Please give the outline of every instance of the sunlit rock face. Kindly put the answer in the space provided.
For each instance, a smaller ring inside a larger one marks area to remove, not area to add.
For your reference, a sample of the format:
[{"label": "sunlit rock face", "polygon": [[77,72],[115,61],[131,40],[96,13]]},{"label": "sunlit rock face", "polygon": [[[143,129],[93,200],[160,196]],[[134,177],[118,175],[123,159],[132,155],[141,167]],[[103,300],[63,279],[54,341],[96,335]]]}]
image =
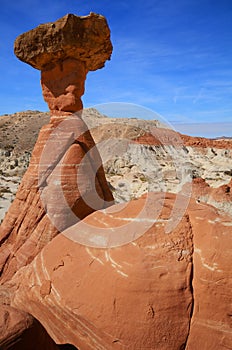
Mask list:
[{"label": "sunlit rock face", "polygon": [[[83,350],[96,349],[185,349],[194,350],[199,347],[205,349],[217,349],[230,348],[232,344],[230,312],[231,292],[230,276],[231,256],[231,222],[230,217],[219,215],[213,207],[197,203],[191,199],[184,215],[180,219],[179,224],[168,233],[165,231],[172,217],[176,199],[175,194],[152,194],[153,206],[147,206],[148,196],[129,202],[126,206],[116,205],[105,210],[93,213],[63,234],[56,237],[40,252],[30,265],[20,270],[13,279],[18,291],[11,300],[12,305],[18,309],[31,314],[38,319],[57,343],[70,343]],[[78,243],[80,237],[91,238],[93,247]],[[153,223],[149,217],[151,212],[157,214],[157,207],[160,211]],[[129,236],[130,243],[121,245],[126,236]],[[109,249],[103,249],[104,239],[108,241]],[[146,214],[140,218],[140,213],[146,207]],[[116,247],[111,247],[113,241]],[[137,238],[139,232],[141,236]]]},{"label": "sunlit rock face", "polygon": [[61,114],[75,112],[82,109],[81,97],[84,92],[84,85],[87,73],[98,69],[104,67],[105,61],[110,59],[112,51],[112,45],[110,39],[110,31],[106,20],[103,16],[92,13],[90,15],[81,17],[69,14],[52,23],[43,24],[32,30],[21,35],[16,39],[14,47],[14,52],[19,59],[29,64],[35,68],[41,70],[41,82],[44,98],[48,105],[52,114]]},{"label": "sunlit rock face", "polygon": [[[110,32],[105,18],[99,15],[91,14],[85,17],[79,17],[72,15],[67,15],[56,22],[42,25],[18,37],[15,42],[15,53],[19,59],[41,70],[41,82],[44,98],[48,105],[51,117],[49,124],[42,127],[33,151],[29,166],[24,176],[17,192],[16,197],[2,223],[0,229],[0,270],[1,276],[0,283],[3,288],[3,295],[7,294],[9,287],[14,290],[10,282],[15,273],[34,259],[44,246],[63,230],[77,222],[96,210],[106,208],[113,203],[113,197],[107,183],[102,166],[102,162],[94,141],[86,125],[81,116],[82,110],[82,104],[81,97],[84,92],[84,85],[87,72],[103,67],[105,60],[109,59],[112,51],[112,46],[110,40]],[[26,314],[22,314],[17,310],[13,312],[10,306],[2,311],[2,322],[8,319],[9,328],[5,327],[0,339],[0,345],[4,346],[8,341],[8,337],[20,337],[20,333],[31,326],[34,330],[34,320]]]}]

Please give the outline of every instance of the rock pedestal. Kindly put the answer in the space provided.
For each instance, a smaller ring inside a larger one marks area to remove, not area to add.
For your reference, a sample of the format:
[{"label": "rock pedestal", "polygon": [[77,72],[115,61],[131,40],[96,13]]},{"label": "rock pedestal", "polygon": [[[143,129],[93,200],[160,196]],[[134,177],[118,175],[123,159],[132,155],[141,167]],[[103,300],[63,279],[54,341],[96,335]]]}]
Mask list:
[{"label": "rock pedestal", "polygon": [[[11,279],[18,270],[32,261],[42,248],[60,232],[96,210],[107,207],[113,203],[113,197],[107,183],[99,154],[90,132],[81,117],[82,104],[81,97],[84,92],[84,85],[87,72],[103,67],[106,60],[110,58],[112,47],[110,40],[110,32],[105,18],[95,14],[83,17],[78,17],[74,15],[67,15],[55,22],[41,25],[30,31],[19,36],[15,42],[15,54],[21,60],[31,65],[35,68],[41,70],[41,82],[44,99],[48,104],[51,115],[50,123],[42,128],[32,154],[30,165],[24,176],[15,198],[0,228],[0,284],[4,287]],[[11,332],[15,322],[21,319],[22,330],[30,326],[30,322],[23,322],[24,316],[19,313],[17,317],[8,309],[7,314],[12,315]],[[9,335],[6,327],[0,337],[0,345],[3,346]],[[16,326],[15,336],[19,336],[20,331]],[[5,313],[1,316],[5,319]]]},{"label": "rock pedestal", "polygon": [[[113,198],[106,181],[99,154],[88,128],[81,118],[82,103],[81,98],[84,92],[84,84],[88,70],[95,70],[104,66],[105,60],[110,58],[112,47],[110,40],[110,32],[104,17],[94,14],[83,17],[78,17],[74,15],[67,15],[55,22],[41,25],[34,29],[19,36],[15,42],[15,53],[19,59],[41,70],[41,83],[44,97],[49,107],[51,114],[51,123],[42,128],[33,152],[30,165],[23,179],[15,200],[0,228],[0,238],[1,242],[0,255],[1,283],[10,279],[17,270],[31,261],[42,247],[48,243],[58,232],[73,224],[74,217],[80,220],[94,210],[106,207],[112,203]],[[57,216],[63,216],[58,220],[51,219]],[[86,198],[92,198],[91,203]],[[62,203],[61,197],[65,199]]]},{"label": "rock pedestal", "polygon": [[58,63],[52,68],[48,70],[43,70],[41,73],[41,81],[43,96],[48,105],[51,112],[52,116],[57,115],[61,115],[82,110],[83,106],[82,104],[81,97],[84,93],[84,85],[87,73],[85,63],[71,58]]}]

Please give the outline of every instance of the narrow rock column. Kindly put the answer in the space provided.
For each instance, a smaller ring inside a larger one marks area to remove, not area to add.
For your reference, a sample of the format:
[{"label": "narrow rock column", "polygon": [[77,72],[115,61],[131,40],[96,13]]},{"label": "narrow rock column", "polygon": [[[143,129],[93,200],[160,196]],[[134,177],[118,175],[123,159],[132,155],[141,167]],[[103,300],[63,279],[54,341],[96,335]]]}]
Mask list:
[{"label": "narrow rock column", "polygon": [[70,58],[58,63],[50,69],[43,69],[41,72],[41,83],[43,94],[44,99],[47,103],[50,110],[52,116],[62,116],[82,110],[83,106],[81,99],[81,97],[84,93],[85,86],[85,81],[87,72],[85,62],[80,61],[72,58]]}]

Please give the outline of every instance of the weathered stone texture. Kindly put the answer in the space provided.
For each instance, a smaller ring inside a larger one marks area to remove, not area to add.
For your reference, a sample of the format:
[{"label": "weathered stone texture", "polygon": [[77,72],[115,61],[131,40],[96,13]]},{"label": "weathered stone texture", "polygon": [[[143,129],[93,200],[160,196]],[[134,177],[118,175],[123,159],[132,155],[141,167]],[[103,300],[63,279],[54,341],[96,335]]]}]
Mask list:
[{"label": "weathered stone texture", "polygon": [[35,69],[43,70],[51,67],[58,62],[61,62],[68,58],[72,58],[84,62],[87,70],[96,70],[103,67],[106,60],[110,59],[112,51],[112,45],[110,39],[110,31],[106,20],[103,16],[93,13],[87,16],[77,16],[72,14],[68,14],[57,21],[40,25],[34,29],[21,35],[16,39],[14,49],[15,55],[22,61],[32,65]]}]

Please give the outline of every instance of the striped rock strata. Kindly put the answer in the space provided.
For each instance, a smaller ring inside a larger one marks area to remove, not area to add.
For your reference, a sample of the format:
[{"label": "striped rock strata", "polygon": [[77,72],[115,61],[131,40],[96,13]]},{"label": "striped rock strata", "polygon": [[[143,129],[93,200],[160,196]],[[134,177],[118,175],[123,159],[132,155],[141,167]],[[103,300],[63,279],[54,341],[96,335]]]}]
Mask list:
[{"label": "striped rock strata", "polygon": [[[23,311],[31,314],[42,323],[52,338],[58,343],[71,343],[81,350],[140,349],[155,350],[205,349],[220,350],[232,348],[231,313],[231,229],[231,218],[219,215],[213,207],[190,201],[186,211],[179,219],[179,224],[173,226],[171,231],[167,233],[167,226],[173,218],[173,209],[176,205],[176,196],[171,194],[150,194],[146,197],[130,202],[124,207],[116,205],[103,211],[93,213],[75,226],[56,237],[41,251],[30,265],[22,269],[14,276],[12,282],[18,290],[11,298],[11,305]],[[84,236],[87,241],[92,236],[93,248],[78,243]],[[105,249],[101,248],[101,244],[110,246]],[[120,246],[125,240],[129,243]],[[185,199],[179,197],[181,204]]]},{"label": "striped rock strata", "polygon": [[[106,181],[101,159],[90,132],[81,117],[82,104],[81,97],[84,92],[84,84],[88,70],[95,70],[104,66],[105,60],[110,58],[112,47],[110,40],[110,32],[104,17],[94,14],[84,17],[79,17],[72,15],[67,15],[56,22],[42,25],[18,37],[15,42],[15,53],[19,59],[41,70],[41,79],[43,94],[51,113],[50,123],[42,128],[33,151],[29,167],[23,178],[15,199],[0,227],[0,284],[5,287],[17,270],[30,263],[44,246],[56,236],[59,232],[81,220],[95,210],[105,208],[113,203],[113,197]],[[7,302],[1,299],[7,309],[1,308],[0,316],[4,323],[8,319],[9,328],[3,326],[0,338],[0,346],[6,346],[10,337],[18,337],[23,330],[29,326],[31,322],[25,322],[25,315],[11,310]],[[12,334],[13,325],[15,320],[15,334]],[[17,327],[21,318],[21,330]]]}]

